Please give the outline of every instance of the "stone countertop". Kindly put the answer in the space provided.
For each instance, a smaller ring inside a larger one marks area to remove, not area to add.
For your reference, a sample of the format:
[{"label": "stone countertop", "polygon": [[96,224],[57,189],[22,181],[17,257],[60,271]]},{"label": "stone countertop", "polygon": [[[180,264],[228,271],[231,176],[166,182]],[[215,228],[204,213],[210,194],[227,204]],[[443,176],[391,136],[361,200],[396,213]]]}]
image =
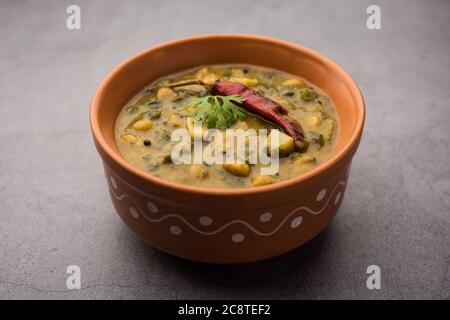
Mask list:
[{"label": "stone countertop", "polygon": [[[450,156],[450,1],[252,1],[248,0],[230,1],[7,1],[0,2],[0,28],[2,32],[0,51],[0,258],[0,299],[51,298],[63,299],[114,298],[125,299],[216,298],[331,299],[450,298]],[[338,214],[324,233],[305,246],[285,255],[260,263],[237,266],[214,266],[191,262],[170,256],[143,243],[121,222],[110,202],[100,160],[93,146],[88,121],[89,102],[99,82],[117,64],[132,54],[161,42],[195,34],[232,32],[262,34],[296,42],[319,51],[343,66],[360,86],[367,104],[367,120],[361,145],[354,159],[346,196]],[[366,7],[374,3],[381,5],[382,30],[368,30],[366,26]],[[372,264],[380,266],[382,274],[382,290],[367,290],[365,269]],[[82,273],[82,290],[68,290],[65,283],[67,266],[79,265]],[[81,30],[67,30],[66,25],[66,7],[73,3],[81,7]]]}]

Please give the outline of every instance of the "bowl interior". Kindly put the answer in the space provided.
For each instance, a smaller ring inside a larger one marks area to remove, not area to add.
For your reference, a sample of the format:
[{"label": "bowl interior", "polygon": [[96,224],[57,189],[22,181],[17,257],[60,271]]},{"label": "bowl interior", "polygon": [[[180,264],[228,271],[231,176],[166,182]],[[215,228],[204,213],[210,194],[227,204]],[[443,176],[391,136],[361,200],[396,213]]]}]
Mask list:
[{"label": "bowl interior", "polygon": [[364,119],[364,109],[361,95],[353,80],[336,64],[314,51],[294,44],[274,39],[256,36],[236,35],[214,35],[187,38],[160,45],[137,54],[114,69],[108,76],[98,89],[93,101],[94,120],[98,126],[104,140],[114,152],[119,153],[115,143],[114,134],[115,120],[120,110],[129,99],[146,85],[160,77],[201,65],[233,63],[252,64],[277,69],[300,76],[318,86],[328,94],[334,101],[340,121],[340,130],[336,148],[328,161],[355,138],[358,131],[362,129],[362,123]]}]

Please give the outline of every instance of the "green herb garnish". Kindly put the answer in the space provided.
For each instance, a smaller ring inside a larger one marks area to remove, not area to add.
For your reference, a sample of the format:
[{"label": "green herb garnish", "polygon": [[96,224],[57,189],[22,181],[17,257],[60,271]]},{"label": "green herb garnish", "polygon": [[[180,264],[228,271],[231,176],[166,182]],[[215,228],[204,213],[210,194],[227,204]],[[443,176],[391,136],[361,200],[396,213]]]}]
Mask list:
[{"label": "green herb garnish", "polygon": [[316,99],[318,95],[317,94],[313,89],[306,87],[305,87],[300,90],[300,94],[303,101],[307,102],[312,101]]},{"label": "green herb garnish", "polygon": [[319,133],[312,131],[310,131],[305,134],[305,136],[306,140],[310,143],[318,144],[319,145],[319,149],[323,147],[325,142],[324,139],[323,135]]},{"label": "green herb garnish", "polygon": [[247,114],[245,110],[238,105],[246,100],[237,95],[227,96],[210,96],[206,96],[192,99],[187,103],[187,108],[197,107],[193,114],[194,121],[204,122],[208,128],[215,128],[224,130],[230,127],[238,120],[242,120],[245,119]]},{"label": "green herb garnish", "polygon": [[163,156],[162,161],[163,164],[169,164],[173,163],[172,159],[170,154]]}]

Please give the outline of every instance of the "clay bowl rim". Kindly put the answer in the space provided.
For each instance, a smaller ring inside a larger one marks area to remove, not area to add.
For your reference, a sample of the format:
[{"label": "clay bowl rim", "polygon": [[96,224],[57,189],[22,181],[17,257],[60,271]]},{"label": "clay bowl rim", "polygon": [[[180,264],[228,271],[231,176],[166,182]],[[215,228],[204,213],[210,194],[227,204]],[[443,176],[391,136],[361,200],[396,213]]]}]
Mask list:
[{"label": "clay bowl rim", "polygon": [[[156,45],[135,54],[117,65],[103,80],[95,92],[91,101],[90,116],[90,124],[93,135],[98,145],[115,164],[136,177],[158,186],[182,192],[208,196],[245,196],[277,190],[300,184],[313,178],[330,169],[345,157],[359,141],[363,129],[365,118],[365,103],[359,87],[349,74],[336,63],[319,53],[311,49],[295,43],[271,37],[251,34],[207,34],[181,38]],[[338,75],[349,87],[351,91],[355,96],[355,105],[358,116],[356,126],[351,136],[343,147],[335,152],[332,156],[319,166],[299,176],[269,185],[255,188],[220,188],[216,189],[190,186],[165,180],[152,175],[127,163],[120,153],[113,150],[102,134],[98,117],[101,98],[112,79],[126,66],[158,50],[179,44],[212,39],[231,39],[250,40],[287,47],[319,60],[336,71]]]}]

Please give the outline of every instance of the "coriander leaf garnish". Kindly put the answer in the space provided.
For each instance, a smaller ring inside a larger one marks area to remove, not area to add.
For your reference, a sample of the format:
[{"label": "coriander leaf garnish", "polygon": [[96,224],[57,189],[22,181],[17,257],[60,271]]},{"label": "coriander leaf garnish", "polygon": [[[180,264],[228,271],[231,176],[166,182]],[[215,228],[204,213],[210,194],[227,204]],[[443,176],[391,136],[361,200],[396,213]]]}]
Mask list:
[{"label": "coriander leaf garnish", "polygon": [[238,105],[244,102],[246,100],[238,95],[226,96],[210,96],[206,96],[192,99],[187,103],[187,108],[197,107],[193,114],[194,121],[199,121],[205,123],[208,128],[216,128],[222,130],[224,130],[230,127],[238,120],[244,120],[247,114],[245,110]]}]

